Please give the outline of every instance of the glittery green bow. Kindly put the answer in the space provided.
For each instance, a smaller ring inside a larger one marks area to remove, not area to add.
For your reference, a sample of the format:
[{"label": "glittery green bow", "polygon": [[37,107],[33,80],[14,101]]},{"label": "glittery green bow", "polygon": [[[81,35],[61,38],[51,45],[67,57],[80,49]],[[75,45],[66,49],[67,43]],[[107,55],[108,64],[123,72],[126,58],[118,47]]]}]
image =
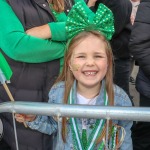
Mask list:
[{"label": "glittery green bow", "polygon": [[67,17],[66,25],[66,29],[68,37],[69,40],[79,33],[83,31],[87,31],[96,30],[100,32],[105,35],[105,37],[109,40],[111,39],[114,32],[114,19],[113,14],[110,9],[108,9],[105,5],[101,4],[99,6],[96,13],[93,13],[85,3],[84,1],[78,1],[73,7],[69,13]]}]

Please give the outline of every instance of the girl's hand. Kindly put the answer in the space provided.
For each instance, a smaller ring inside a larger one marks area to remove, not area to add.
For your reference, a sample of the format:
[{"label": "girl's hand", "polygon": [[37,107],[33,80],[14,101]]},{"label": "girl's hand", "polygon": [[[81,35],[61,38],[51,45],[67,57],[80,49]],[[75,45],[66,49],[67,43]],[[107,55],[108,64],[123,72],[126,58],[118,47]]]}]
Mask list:
[{"label": "girl's hand", "polygon": [[27,34],[33,36],[44,39],[48,39],[51,38],[51,32],[48,24],[40,26],[37,27],[34,27],[26,31]]},{"label": "girl's hand", "polygon": [[89,0],[87,4],[89,7],[95,6],[95,4],[97,0]]},{"label": "girl's hand", "polygon": [[31,115],[19,114],[15,114],[16,121],[17,121],[21,123],[23,123],[27,121],[30,122],[35,120],[36,116],[37,115]]}]

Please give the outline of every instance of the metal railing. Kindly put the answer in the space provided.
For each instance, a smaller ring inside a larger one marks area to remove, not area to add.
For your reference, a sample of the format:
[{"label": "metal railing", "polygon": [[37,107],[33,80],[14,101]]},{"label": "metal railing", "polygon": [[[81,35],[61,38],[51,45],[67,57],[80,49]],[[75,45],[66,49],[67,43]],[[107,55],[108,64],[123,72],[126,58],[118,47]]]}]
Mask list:
[{"label": "metal railing", "polygon": [[[108,141],[109,120],[128,120],[139,121],[150,122],[150,108],[148,107],[120,107],[112,106],[114,107],[108,106],[99,106],[79,105],[69,105],[59,104],[55,104],[32,102],[23,102],[19,101],[17,102],[9,102],[1,103],[0,106],[0,113],[7,112],[8,112],[12,113],[13,117],[14,129],[16,145],[16,150],[19,150],[19,146],[18,144],[16,126],[14,117],[14,113],[30,114],[43,115],[49,116],[66,117],[88,118],[93,118],[97,119],[100,118],[107,119],[106,141]],[[105,149],[109,149],[107,144],[106,143],[105,148]]]},{"label": "metal railing", "polygon": [[76,105],[53,104],[46,103],[30,102],[23,102],[19,101],[17,102],[11,102],[1,103],[0,106],[0,113],[5,112],[15,113],[32,114],[40,115],[55,116],[64,117],[64,116],[68,117],[87,118],[96,118],[94,119],[101,118],[105,119],[124,120],[128,120],[139,121],[150,122],[150,107],[120,107],[112,106],[114,107],[108,106],[102,106]]}]

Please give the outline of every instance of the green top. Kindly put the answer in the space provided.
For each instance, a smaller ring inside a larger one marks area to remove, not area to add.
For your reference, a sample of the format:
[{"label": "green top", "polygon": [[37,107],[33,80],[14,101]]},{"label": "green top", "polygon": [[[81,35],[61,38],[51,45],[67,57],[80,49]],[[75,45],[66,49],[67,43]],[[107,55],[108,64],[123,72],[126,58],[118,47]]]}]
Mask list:
[{"label": "green top", "polygon": [[[7,0],[0,0],[0,48],[11,58],[17,61],[19,61],[29,63],[40,63],[50,61],[61,58],[63,58],[66,43],[64,42],[60,42],[60,37],[65,37],[61,40],[65,41],[66,39],[65,22],[57,22],[49,23],[50,27],[52,23],[51,33],[52,31],[52,39],[48,39],[46,40],[39,38],[34,37],[26,34],[22,25],[10,6],[6,1]],[[56,30],[60,33],[58,34],[54,34]],[[62,62],[61,60],[61,64],[62,66]]]},{"label": "green top", "polygon": [[[66,41],[67,39],[65,27],[66,26],[65,22],[66,24],[67,17],[65,13],[63,12],[60,13],[55,11],[52,6],[52,4],[49,5],[49,6],[52,12],[55,17],[56,22],[48,23],[49,26],[51,30],[52,38],[51,36],[52,40],[59,41]],[[62,32],[64,33],[66,34],[62,34]]]}]

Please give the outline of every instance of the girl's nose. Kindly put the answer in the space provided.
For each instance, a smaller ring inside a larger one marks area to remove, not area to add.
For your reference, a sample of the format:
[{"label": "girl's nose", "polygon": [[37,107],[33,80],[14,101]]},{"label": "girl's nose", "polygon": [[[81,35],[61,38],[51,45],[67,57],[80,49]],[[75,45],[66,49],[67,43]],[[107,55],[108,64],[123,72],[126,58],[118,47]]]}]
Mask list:
[{"label": "girl's nose", "polygon": [[94,65],[94,59],[92,58],[88,58],[86,64],[90,66]]}]

